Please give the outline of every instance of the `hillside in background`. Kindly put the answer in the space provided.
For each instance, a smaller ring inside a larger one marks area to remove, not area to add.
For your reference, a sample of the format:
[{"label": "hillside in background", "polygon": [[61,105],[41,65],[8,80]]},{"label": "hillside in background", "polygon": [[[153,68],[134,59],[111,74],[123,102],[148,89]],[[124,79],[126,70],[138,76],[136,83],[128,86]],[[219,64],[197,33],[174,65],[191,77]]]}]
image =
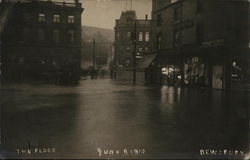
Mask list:
[{"label": "hillside in background", "polygon": [[82,26],[82,36],[83,42],[88,42],[93,41],[94,37],[95,38],[97,42],[109,42],[113,43],[114,41],[114,30],[101,28],[94,27],[88,26]]},{"label": "hillside in background", "polygon": [[96,64],[97,66],[101,66],[101,67],[105,66],[107,67],[112,59],[113,57],[113,49],[114,35],[114,31],[110,29],[99,28],[95,27],[86,26],[82,26],[82,68],[88,68],[93,65],[93,40],[94,38],[96,42],[95,44]]}]

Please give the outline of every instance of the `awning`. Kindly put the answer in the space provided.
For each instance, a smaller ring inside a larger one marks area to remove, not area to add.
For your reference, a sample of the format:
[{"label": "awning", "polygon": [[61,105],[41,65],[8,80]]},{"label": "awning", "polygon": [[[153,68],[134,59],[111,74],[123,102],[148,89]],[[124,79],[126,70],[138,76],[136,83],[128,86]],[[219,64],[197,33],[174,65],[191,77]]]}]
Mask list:
[{"label": "awning", "polygon": [[142,59],[140,59],[137,63],[137,67],[135,68],[140,69],[144,69],[148,67],[153,61],[156,57],[157,54],[151,54],[149,55],[144,55]]}]

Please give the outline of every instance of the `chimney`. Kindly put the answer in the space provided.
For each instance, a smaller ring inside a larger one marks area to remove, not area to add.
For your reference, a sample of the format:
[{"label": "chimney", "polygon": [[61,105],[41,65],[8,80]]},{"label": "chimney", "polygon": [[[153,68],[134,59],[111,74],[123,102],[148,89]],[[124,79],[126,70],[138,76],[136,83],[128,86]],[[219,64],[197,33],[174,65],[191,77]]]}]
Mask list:
[{"label": "chimney", "polygon": [[75,0],[75,3],[79,3],[79,0]]},{"label": "chimney", "polygon": [[148,20],[148,15],[146,13],[145,18],[145,20]]}]

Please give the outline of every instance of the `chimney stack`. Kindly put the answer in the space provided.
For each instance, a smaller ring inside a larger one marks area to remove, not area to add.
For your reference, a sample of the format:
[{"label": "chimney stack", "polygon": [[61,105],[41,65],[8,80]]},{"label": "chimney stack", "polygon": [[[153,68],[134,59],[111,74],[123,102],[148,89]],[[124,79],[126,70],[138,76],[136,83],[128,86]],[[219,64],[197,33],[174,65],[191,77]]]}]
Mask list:
[{"label": "chimney stack", "polygon": [[145,18],[147,21],[148,19],[148,15],[146,13]]}]

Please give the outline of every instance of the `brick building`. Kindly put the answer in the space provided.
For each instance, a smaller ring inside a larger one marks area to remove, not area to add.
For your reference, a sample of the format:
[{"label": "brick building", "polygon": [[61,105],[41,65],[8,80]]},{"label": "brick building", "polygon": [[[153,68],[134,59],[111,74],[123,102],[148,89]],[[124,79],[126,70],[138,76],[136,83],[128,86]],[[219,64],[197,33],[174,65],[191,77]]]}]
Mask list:
[{"label": "brick building", "polygon": [[18,81],[43,81],[55,83],[77,83],[80,77],[81,33],[81,15],[83,11],[82,4],[77,0],[73,3],[44,1],[21,1],[16,2],[2,1],[1,6],[1,10],[9,10],[1,37],[1,49],[2,53],[1,58],[1,64],[2,78],[3,82]]},{"label": "brick building", "polygon": [[196,85],[205,84],[211,88],[226,89],[231,88],[234,83],[239,83],[248,81],[249,72],[248,68],[249,56],[249,2],[244,0],[237,1],[233,0],[153,0],[152,19],[154,22],[154,51],[157,55],[156,62],[162,71],[162,74],[156,77],[158,82],[163,84],[174,85],[180,82],[190,85]]}]

